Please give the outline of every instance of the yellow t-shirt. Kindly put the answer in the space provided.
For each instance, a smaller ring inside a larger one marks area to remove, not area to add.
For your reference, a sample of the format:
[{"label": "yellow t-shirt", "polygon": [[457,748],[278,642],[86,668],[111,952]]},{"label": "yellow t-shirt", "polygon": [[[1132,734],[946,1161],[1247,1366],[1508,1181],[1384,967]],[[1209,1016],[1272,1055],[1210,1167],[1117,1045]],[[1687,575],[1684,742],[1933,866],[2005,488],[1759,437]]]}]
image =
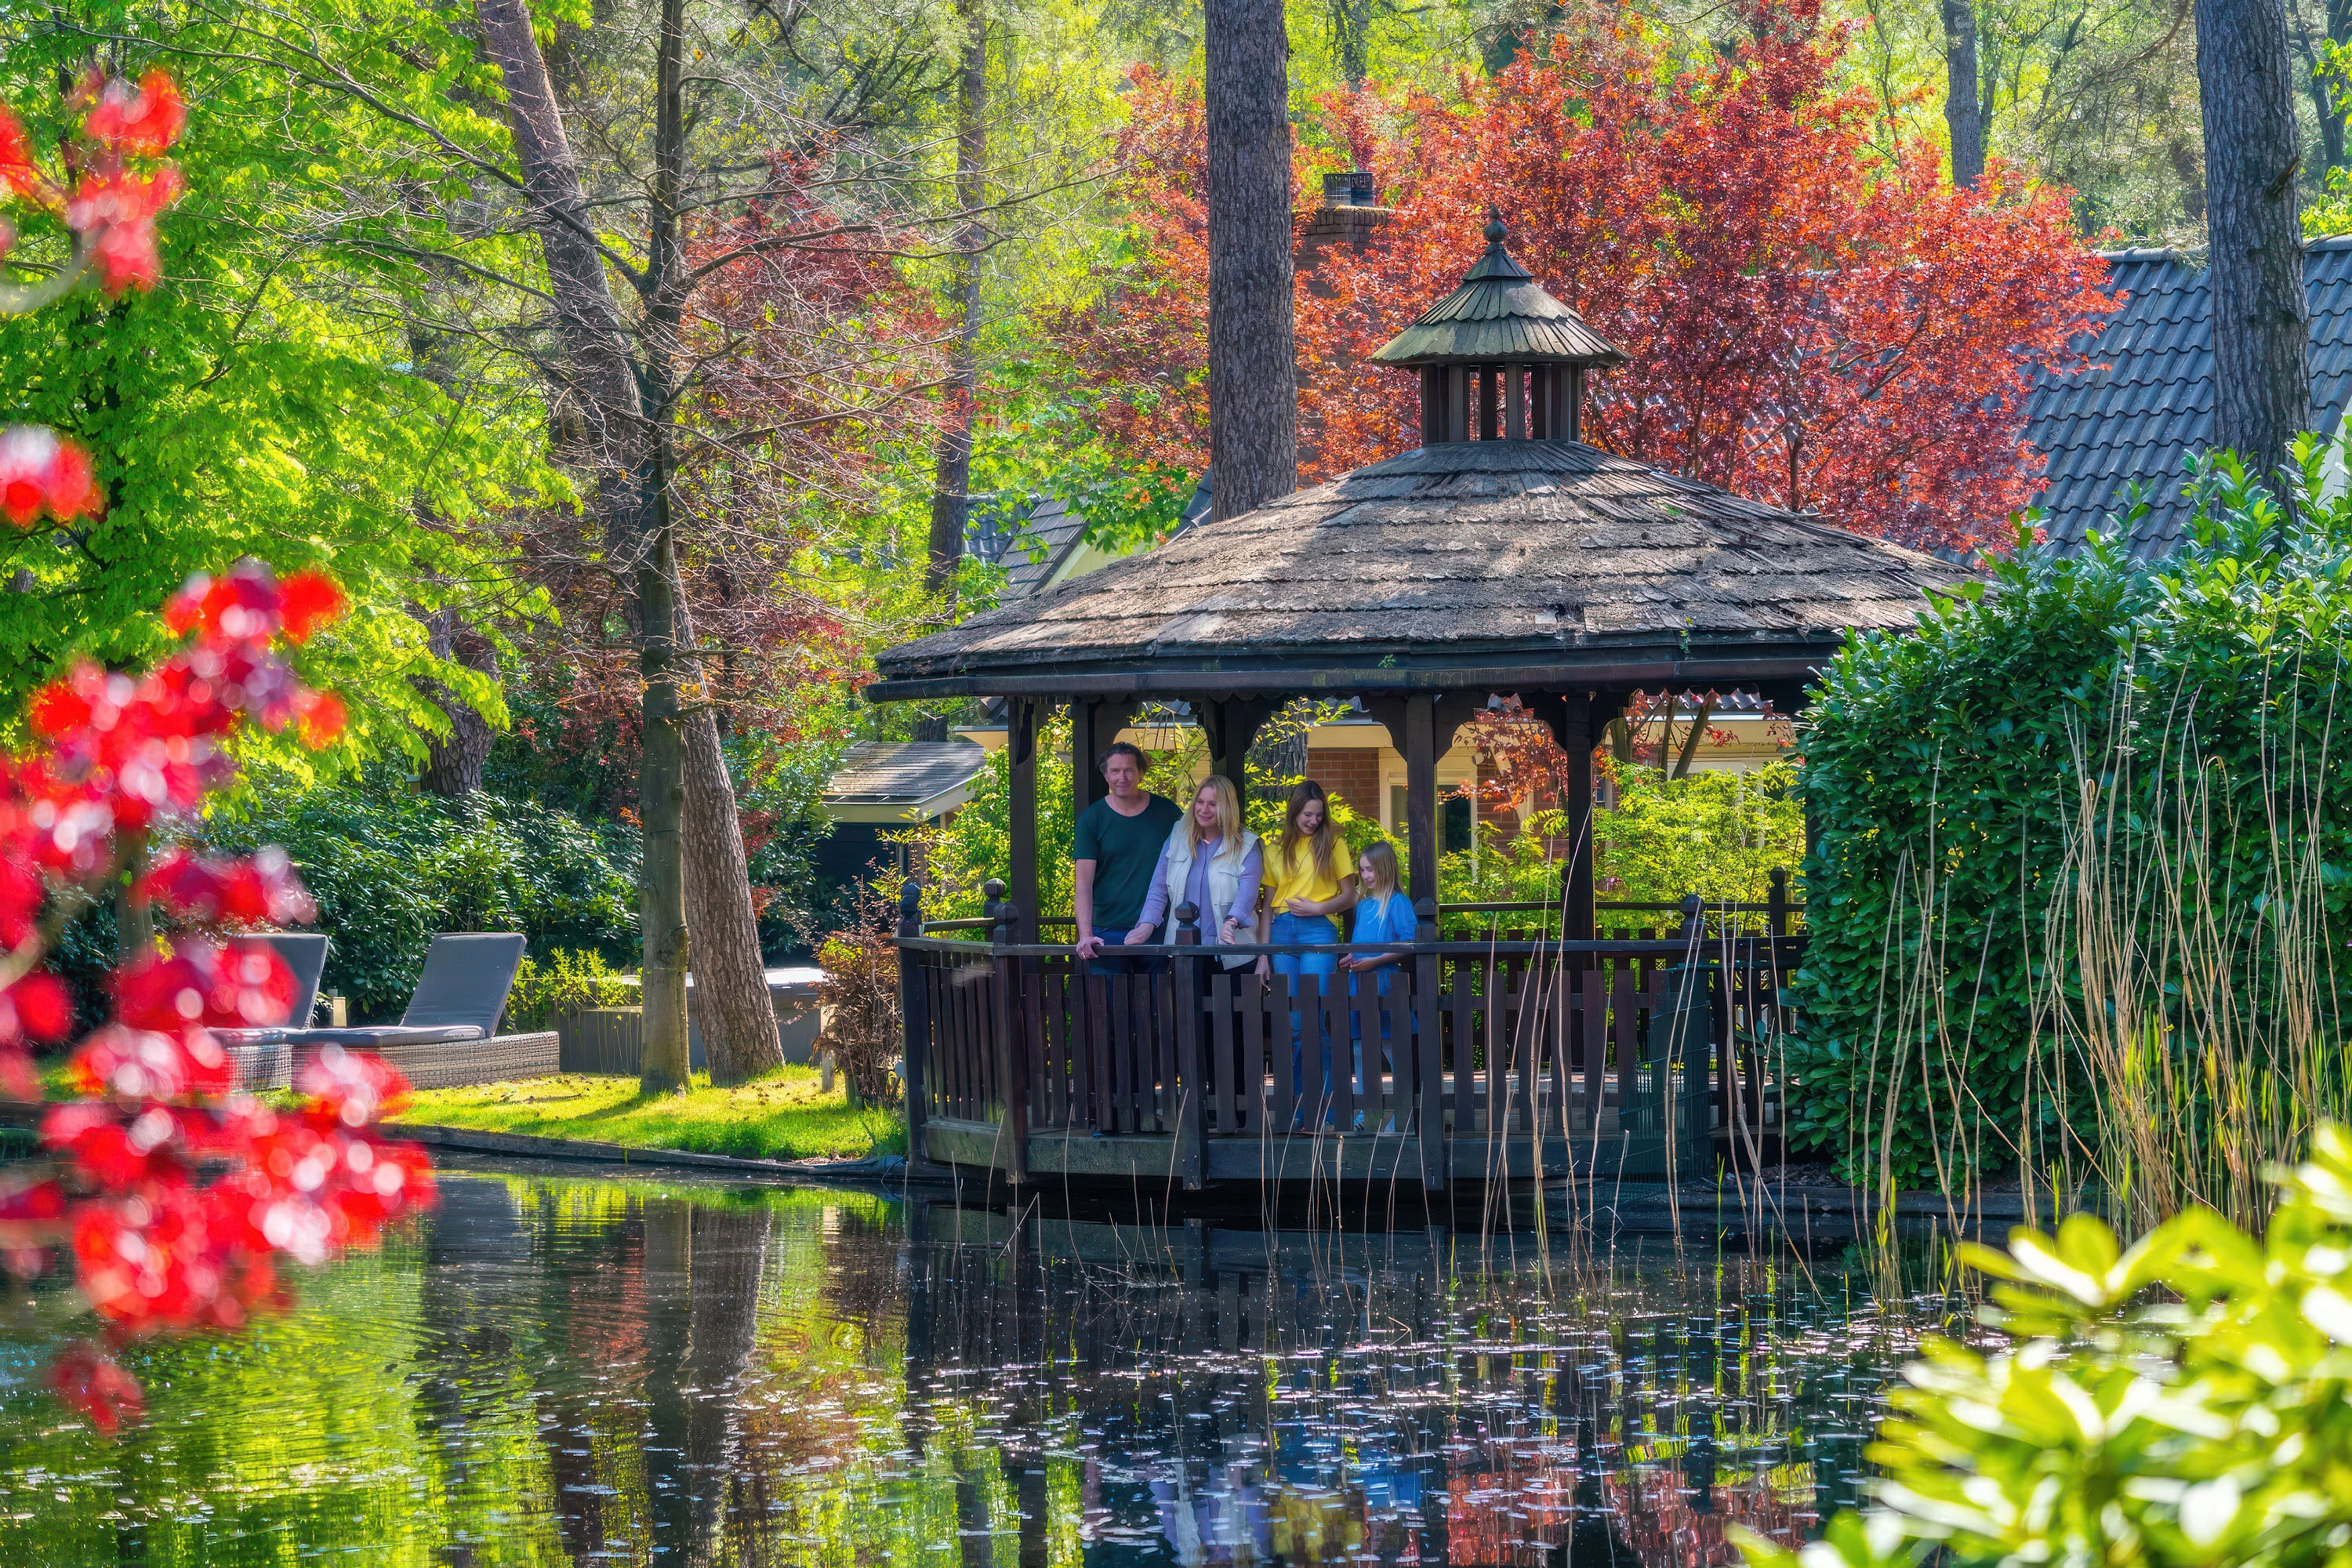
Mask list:
[{"label": "yellow t-shirt", "polygon": [[1312,839],[1301,839],[1295,847],[1295,863],[1283,856],[1275,838],[1265,840],[1265,874],[1269,892],[1267,908],[1274,915],[1287,912],[1287,900],[1296,898],[1324,903],[1339,894],[1341,879],[1355,874],[1354,856],[1343,839],[1334,839],[1328,875],[1318,872]]}]

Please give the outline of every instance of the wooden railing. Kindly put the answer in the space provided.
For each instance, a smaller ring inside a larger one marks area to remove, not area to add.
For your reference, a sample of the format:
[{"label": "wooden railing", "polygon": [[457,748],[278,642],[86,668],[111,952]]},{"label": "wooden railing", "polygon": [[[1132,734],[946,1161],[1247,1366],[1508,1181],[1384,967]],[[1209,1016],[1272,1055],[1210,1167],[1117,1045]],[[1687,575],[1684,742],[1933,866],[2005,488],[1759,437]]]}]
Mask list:
[{"label": "wooden railing", "polygon": [[[1428,904],[1412,943],[1202,947],[1183,907],[1173,943],[1111,951],[1128,972],[1103,973],[1064,944],[1015,942],[1017,914],[997,899],[983,942],[927,933],[911,915],[899,927],[909,1117],[918,1140],[927,1119],[996,1125],[1013,1179],[1024,1179],[1027,1139],[1037,1132],[1173,1137],[1176,1170],[1197,1183],[1209,1140],[1360,1130],[1418,1136],[1427,1182],[1443,1184],[1449,1141],[1556,1136],[1615,1146],[1725,1133],[1753,1141],[1777,1135],[1775,1050],[1789,1024],[1779,997],[1804,939],[1696,931],[1660,939],[1442,941]],[[1396,952],[1400,962],[1359,978],[1270,975],[1225,967],[1228,955]]]}]

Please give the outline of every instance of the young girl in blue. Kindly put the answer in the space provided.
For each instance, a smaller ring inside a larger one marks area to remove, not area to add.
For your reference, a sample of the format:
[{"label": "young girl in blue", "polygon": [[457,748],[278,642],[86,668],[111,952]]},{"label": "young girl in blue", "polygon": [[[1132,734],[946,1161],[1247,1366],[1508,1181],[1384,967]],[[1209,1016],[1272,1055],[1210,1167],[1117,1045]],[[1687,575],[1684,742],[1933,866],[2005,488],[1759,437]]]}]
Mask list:
[{"label": "young girl in blue", "polygon": [[[1359,943],[1412,942],[1416,933],[1416,919],[1411,901],[1399,888],[1399,870],[1393,848],[1384,841],[1372,844],[1359,858],[1360,897],[1355,907],[1351,942]],[[1372,974],[1379,995],[1389,996],[1394,968],[1405,955],[1391,952],[1349,953],[1338,962],[1349,974],[1349,994],[1357,994],[1359,976]],[[1351,1033],[1355,1034],[1354,1064],[1360,1092],[1369,1093],[1376,1085],[1365,1077],[1366,1067],[1360,1024],[1351,1017]],[[1391,1029],[1389,1010],[1383,1006],[1380,1013],[1381,1065],[1372,1070],[1394,1070],[1390,1049]]]}]

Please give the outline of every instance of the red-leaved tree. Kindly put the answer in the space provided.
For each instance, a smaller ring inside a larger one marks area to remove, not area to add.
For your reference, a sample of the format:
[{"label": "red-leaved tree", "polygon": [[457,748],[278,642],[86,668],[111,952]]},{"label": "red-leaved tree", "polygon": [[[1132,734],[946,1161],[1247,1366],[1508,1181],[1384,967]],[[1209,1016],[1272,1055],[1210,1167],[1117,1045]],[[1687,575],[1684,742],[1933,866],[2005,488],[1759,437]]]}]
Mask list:
[{"label": "red-leaved tree", "polygon": [[[294,996],[293,976],[270,946],[234,931],[311,919],[311,907],[281,853],[220,860],[173,848],[140,869],[141,847],[234,781],[236,737],[256,728],[323,747],[343,728],[341,702],[302,684],[286,655],[342,609],[336,584],[315,572],[280,578],[250,562],[188,584],[165,614],[183,646],[145,674],[79,665],[37,693],[26,717],[32,744],[0,760],[0,1091],[19,1101],[41,1099],[31,1047],[68,1037],[75,1019],[65,984],[43,966],[64,927],[119,883],[165,928],[152,948],[129,955],[112,978],[113,1016],[74,1046],[66,1072],[79,1099],[49,1109],[40,1125],[47,1160],[9,1168],[0,1186],[0,1267],[29,1277],[68,1250],[81,1294],[104,1326],[103,1340],[77,1342],[52,1368],[58,1392],[106,1430],[140,1405],[140,1387],[110,1353],[128,1339],[172,1330],[233,1328],[282,1299],[279,1259],[313,1263],[376,1238],[386,1222],[432,1199],[430,1169],[414,1146],[380,1139],[373,1125],[406,1087],[382,1061],[330,1048],[304,1062],[298,1104],[279,1110],[239,1090],[237,1070],[217,1031],[283,1025]],[[155,162],[178,135],[184,116],[171,79],[151,73],[137,89],[90,74],[67,100],[79,133],[64,147],[62,179],[36,167],[22,126],[0,109],[0,183],[71,233],[72,258],[40,282],[9,291],[0,308],[30,309],[92,270],[110,294],[156,283],[155,218],[180,188],[175,169]],[[20,426],[0,435],[0,511],[18,528],[97,514],[105,504],[87,452],[50,429]]]},{"label": "red-leaved tree", "polygon": [[[1465,79],[1454,97],[1365,94],[1329,100],[1303,133],[1341,152],[1300,160],[1302,222],[1308,185],[1342,155],[1368,163],[1395,211],[1360,250],[1331,246],[1300,272],[1297,302],[1304,478],[1323,478],[1413,445],[1418,392],[1411,376],[1368,363],[1369,353],[1456,283],[1477,254],[1486,206],[1500,208],[1517,259],[1630,356],[1630,364],[1595,379],[1585,430],[1596,444],[1790,510],[1813,509],[1854,530],[1924,544],[1964,544],[1993,532],[2036,492],[2038,459],[2021,436],[2032,368],[2080,366],[2073,342],[2114,306],[2099,289],[2105,265],[2073,230],[2066,194],[1996,165],[1976,189],[1954,190],[1929,146],[1888,160],[1870,146],[1871,98],[1834,85],[1844,32],[1821,24],[1817,0],[1769,0],[1751,10],[1741,47],[1689,59],[1654,27],[1554,37],[1491,79]],[[1199,86],[1144,72],[1137,78],[1123,153],[1133,250],[1103,308],[1067,323],[1073,347],[1117,394],[1117,433],[1139,458],[1196,468],[1206,460],[1205,244]]]}]

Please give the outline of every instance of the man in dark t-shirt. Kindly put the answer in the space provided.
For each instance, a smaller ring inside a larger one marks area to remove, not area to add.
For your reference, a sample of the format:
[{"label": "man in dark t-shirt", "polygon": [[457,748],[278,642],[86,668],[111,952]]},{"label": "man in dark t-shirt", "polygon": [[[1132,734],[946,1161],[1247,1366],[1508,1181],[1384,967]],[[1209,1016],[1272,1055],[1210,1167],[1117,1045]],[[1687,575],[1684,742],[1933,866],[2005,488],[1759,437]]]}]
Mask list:
[{"label": "man in dark t-shirt", "polygon": [[[1108,748],[1098,764],[1111,793],[1081,811],[1076,825],[1074,850],[1074,898],[1078,958],[1095,961],[1106,946],[1122,946],[1139,919],[1162,848],[1182,815],[1180,806],[1140,788],[1146,761],[1139,747],[1120,741]],[[1115,960],[1097,965],[1097,973],[1114,973],[1127,966]]]}]

